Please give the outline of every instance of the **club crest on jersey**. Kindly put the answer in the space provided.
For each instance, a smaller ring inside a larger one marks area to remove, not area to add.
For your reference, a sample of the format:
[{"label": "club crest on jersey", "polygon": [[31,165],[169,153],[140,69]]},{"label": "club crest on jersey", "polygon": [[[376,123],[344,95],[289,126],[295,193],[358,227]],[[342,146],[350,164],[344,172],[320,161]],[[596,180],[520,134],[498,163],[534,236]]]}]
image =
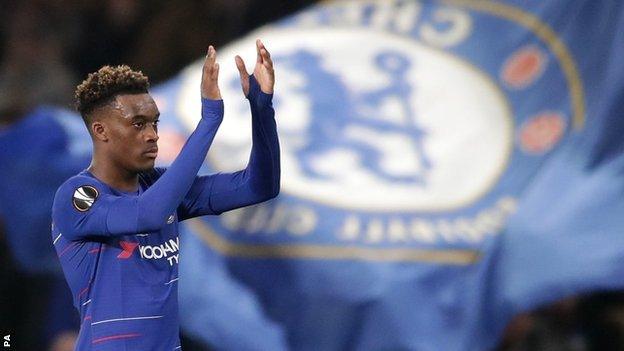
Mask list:
[{"label": "club crest on jersey", "polygon": [[75,190],[72,199],[72,203],[75,209],[81,212],[88,211],[92,206],[96,200],[99,195],[98,191],[95,187],[87,185],[83,185]]},{"label": "club crest on jersey", "polygon": [[[538,34],[551,31],[547,24],[519,8],[499,2],[370,0],[334,2],[313,8],[276,25],[266,27],[220,51],[220,56],[254,57],[254,38],[262,38],[272,54],[279,85],[273,101],[278,122],[282,157],[281,197],[286,200],[273,207],[264,205],[223,215],[223,232],[239,230],[250,233],[286,233],[285,239],[332,245],[390,245],[399,246],[477,244],[489,235],[498,234],[515,207],[517,197],[551,153],[572,130],[582,128],[584,113],[583,89],[573,57],[556,35],[546,37]],[[223,65],[221,75],[228,119],[224,121],[207,160],[218,169],[235,170],[245,166],[249,149],[249,120],[248,106],[241,98],[237,69]],[[182,121],[192,130],[197,123],[200,107],[194,96],[201,74],[200,63],[186,71],[178,109]],[[491,34],[493,30],[508,33],[508,38],[523,38],[512,42]]]}]

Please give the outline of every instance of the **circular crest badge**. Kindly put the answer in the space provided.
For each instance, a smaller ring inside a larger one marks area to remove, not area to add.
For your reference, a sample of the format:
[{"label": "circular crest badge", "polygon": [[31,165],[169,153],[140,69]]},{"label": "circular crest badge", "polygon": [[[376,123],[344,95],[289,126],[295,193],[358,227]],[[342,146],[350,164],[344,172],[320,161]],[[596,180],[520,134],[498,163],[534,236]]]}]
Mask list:
[{"label": "circular crest badge", "polygon": [[72,203],[74,207],[80,212],[84,212],[89,210],[99,195],[99,193],[95,187],[87,185],[83,185],[76,189],[73,194]]},{"label": "circular crest badge", "polygon": [[[209,165],[220,171],[234,171],[246,166],[251,146],[251,128],[249,102],[244,99],[233,57],[241,54],[251,72],[256,57],[254,40],[261,37],[273,57],[276,74],[274,105],[279,132],[282,164],[280,201],[278,205],[248,209],[235,220],[223,222],[229,231],[238,229],[251,233],[287,233],[284,237],[273,235],[265,240],[291,240],[330,245],[360,244],[364,246],[475,245],[504,228],[507,217],[514,212],[518,198],[551,153],[572,130],[582,128],[584,116],[583,88],[571,54],[550,27],[535,16],[510,5],[497,2],[437,1],[338,1],[313,8],[274,25],[268,26],[219,50],[221,91],[225,102],[225,117],[208,156]],[[197,63],[184,72],[176,111],[182,123],[192,130],[200,117],[199,87],[202,61]],[[254,240],[240,236],[236,240]]]}]

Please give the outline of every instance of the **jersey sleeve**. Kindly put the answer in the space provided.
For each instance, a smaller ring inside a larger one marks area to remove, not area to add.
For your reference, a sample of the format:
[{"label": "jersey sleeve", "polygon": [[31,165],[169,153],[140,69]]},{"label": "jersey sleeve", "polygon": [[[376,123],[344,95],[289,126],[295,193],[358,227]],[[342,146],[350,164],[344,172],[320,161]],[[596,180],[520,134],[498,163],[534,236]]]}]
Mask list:
[{"label": "jersey sleeve", "polygon": [[77,239],[93,236],[114,236],[157,231],[165,224],[169,215],[176,210],[193,184],[197,173],[206,155],[223,117],[223,102],[219,100],[210,100],[202,99],[202,117],[180,153],[169,169],[165,172],[144,192],[137,196],[116,195],[95,179],[85,176],[77,176],[64,183],[57,192],[53,206],[53,220],[65,236],[71,239]]},{"label": "jersey sleeve", "polygon": [[138,207],[132,204],[137,197],[122,197],[111,194],[107,188],[92,178],[85,176],[77,176],[62,185],[56,193],[52,211],[53,223],[65,237],[71,240],[93,236],[109,236],[113,234],[123,235],[136,233],[136,225],[138,214]]},{"label": "jersey sleeve", "polygon": [[251,74],[250,79],[250,91],[247,97],[251,106],[252,132],[252,148],[247,167],[242,170],[231,173],[221,173],[205,176],[196,177],[190,189],[178,210],[178,216],[180,220],[205,215],[216,214],[265,201],[277,196],[280,186],[280,151],[274,110],[272,104],[272,94],[266,94],[262,92],[256,79]]}]

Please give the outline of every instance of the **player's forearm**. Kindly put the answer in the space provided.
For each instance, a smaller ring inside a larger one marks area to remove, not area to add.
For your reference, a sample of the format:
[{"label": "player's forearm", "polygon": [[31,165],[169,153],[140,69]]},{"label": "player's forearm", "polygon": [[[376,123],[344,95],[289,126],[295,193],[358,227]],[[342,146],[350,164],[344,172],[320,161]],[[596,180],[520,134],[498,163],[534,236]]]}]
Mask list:
[{"label": "player's forearm", "polygon": [[248,98],[251,106],[252,122],[252,148],[250,157],[247,168],[250,186],[253,192],[259,195],[261,201],[274,197],[279,193],[280,181],[280,149],[274,110],[272,104],[272,94],[267,94],[263,93],[255,79],[250,79],[250,92]]},{"label": "player's forearm", "polygon": [[252,115],[252,149],[248,165],[244,170],[229,174],[220,174],[212,176],[213,181],[209,202],[212,213],[218,213],[254,204],[268,200],[278,195],[280,187],[280,155],[279,144],[273,107],[271,103],[272,95],[262,93],[254,80],[252,79],[250,92],[248,97],[250,102]]},{"label": "player's forearm", "polygon": [[[202,117],[195,130],[190,136],[177,158],[163,175],[144,193],[136,198],[136,232],[146,232],[158,230],[166,223],[169,216],[174,213],[189,190],[205,158],[223,117],[223,101],[202,99]],[[126,232],[127,228],[116,227],[116,223],[123,224],[118,221],[119,216],[127,216],[129,209],[119,206],[109,216],[108,226],[111,233],[117,232],[121,233]]]}]

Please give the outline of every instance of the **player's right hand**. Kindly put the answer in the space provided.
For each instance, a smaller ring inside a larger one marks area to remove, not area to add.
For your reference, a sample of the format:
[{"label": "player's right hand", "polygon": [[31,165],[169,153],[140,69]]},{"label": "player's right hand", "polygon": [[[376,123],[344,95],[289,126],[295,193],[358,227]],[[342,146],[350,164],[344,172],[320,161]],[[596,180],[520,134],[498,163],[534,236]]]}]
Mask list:
[{"label": "player's right hand", "polygon": [[221,95],[220,90],[218,86],[218,81],[219,65],[216,61],[216,51],[212,45],[210,45],[207,53],[202,72],[201,91],[201,96],[206,99],[217,100],[221,99]]}]

